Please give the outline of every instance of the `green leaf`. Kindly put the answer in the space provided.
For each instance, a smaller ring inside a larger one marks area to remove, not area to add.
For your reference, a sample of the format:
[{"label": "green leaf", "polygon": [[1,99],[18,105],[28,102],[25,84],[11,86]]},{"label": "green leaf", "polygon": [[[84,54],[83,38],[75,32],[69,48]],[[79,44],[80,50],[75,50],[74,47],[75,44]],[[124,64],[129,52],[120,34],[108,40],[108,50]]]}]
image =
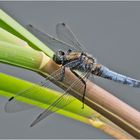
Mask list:
[{"label": "green leaf", "polygon": [[28,31],[21,25],[15,20],[8,15],[2,10],[0,8],[0,27],[1,27],[6,30],[18,37],[22,39],[28,43],[32,48],[43,51],[46,54],[50,57],[52,58],[54,53],[54,52],[38,39]]}]

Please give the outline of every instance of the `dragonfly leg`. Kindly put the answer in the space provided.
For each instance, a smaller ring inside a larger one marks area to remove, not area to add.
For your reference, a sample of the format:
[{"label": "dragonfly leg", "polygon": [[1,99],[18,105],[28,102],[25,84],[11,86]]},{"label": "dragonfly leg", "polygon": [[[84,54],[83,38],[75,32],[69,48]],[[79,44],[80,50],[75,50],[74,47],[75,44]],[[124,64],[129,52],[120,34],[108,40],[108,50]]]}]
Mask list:
[{"label": "dragonfly leg", "polygon": [[62,66],[61,71],[60,77],[60,81],[63,81],[65,76],[65,66]]},{"label": "dragonfly leg", "polygon": [[81,81],[84,85],[84,90],[82,100],[83,104],[82,109],[84,109],[84,102],[86,91],[86,84],[85,80],[82,79],[76,72],[71,69],[70,69],[73,74],[81,80]]},{"label": "dragonfly leg", "polygon": [[[63,81],[65,76],[65,68],[68,67],[71,69],[72,68],[73,69],[80,65],[81,63],[81,57],[79,62],[79,59],[75,61],[78,61],[76,62],[74,61],[70,63],[66,64],[62,63],[61,71],[60,76],[60,81]],[[67,50],[70,51],[72,50]]]}]

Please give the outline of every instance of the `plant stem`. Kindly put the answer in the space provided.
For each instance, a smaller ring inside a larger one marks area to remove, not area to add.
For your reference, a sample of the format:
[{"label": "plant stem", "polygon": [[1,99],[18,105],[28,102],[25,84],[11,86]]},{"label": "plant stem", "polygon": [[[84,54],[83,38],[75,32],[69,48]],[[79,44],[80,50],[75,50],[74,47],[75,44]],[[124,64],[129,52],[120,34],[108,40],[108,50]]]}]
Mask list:
[{"label": "plant stem", "polygon": [[24,41],[12,34],[8,32],[2,28],[0,28],[0,41],[4,41],[8,43],[14,44],[22,47],[27,47],[28,46],[27,42]]},{"label": "plant stem", "polygon": [[[82,103],[77,100],[74,101],[76,101],[75,103],[73,102],[67,107],[57,112],[58,113],[67,117],[77,120],[95,127],[96,128],[101,129],[101,130],[117,139],[122,138],[128,138],[126,139],[134,138],[129,135],[116,126],[109,124],[108,123],[109,120],[106,119],[99,114],[93,110],[91,108],[87,107],[83,110],[83,109],[81,110],[77,107],[78,110],[76,111],[71,111],[75,109],[74,108],[73,106],[78,106],[78,104],[82,105],[80,104]],[[0,84],[0,95],[3,96],[9,97],[15,96],[16,93],[34,85],[29,82],[4,74],[0,73],[0,80],[2,84]],[[57,94],[59,94],[55,91],[50,90],[42,87],[42,88],[37,89],[39,90],[39,94],[38,92],[30,91],[30,95],[24,94],[21,96],[16,97],[16,100],[18,100],[22,102],[36,106],[40,108],[46,109],[46,106],[47,108],[49,104],[47,100],[46,99],[54,97],[57,98]],[[71,106],[73,107],[70,107]]]},{"label": "plant stem", "polygon": [[[98,86],[88,80],[87,82],[87,86],[85,103],[92,108],[104,116],[109,119],[113,122],[136,138],[140,138],[140,112],[133,108],[116,97],[110,93]],[[58,70],[59,66],[51,60],[50,60],[44,68],[42,68],[42,71],[50,74],[55,71]],[[71,83],[71,82],[76,80],[77,79],[70,71],[66,70],[65,75],[65,77],[66,81],[70,81],[70,85]],[[78,91],[77,93],[73,92],[74,93],[70,93],[77,98],[81,100],[81,97],[83,93],[82,91]],[[79,89],[83,86],[82,83],[77,86],[74,87],[74,88],[77,92],[77,89]],[[80,92],[80,96],[79,94]],[[65,84],[65,81],[64,82]]]},{"label": "plant stem", "polygon": [[107,133],[114,137],[114,138],[121,139],[134,139],[134,137],[129,136],[131,135],[126,134],[126,132],[118,130],[118,128],[112,126],[112,125],[104,123],[97,119],[95,121],[90,119],[89,120],[92,125],[99,125],[99,128],[106,133]]},{"label": "plant stem", "polygon": [[[41,87],[37,86],[39,87],[35,89],[30,91],[30,94],[24,94],[20,96],[15,97],[17,101],[18,100],[35,106],[37,106],[44,109],[50,104],[46,99],[50,98],[50,99],[54,98],[54,99],[59,97],[60,93],[56,91],[51,90],[51,89]],[[0,82],[1,80],[0,89],[0,95],[2,96],[6,96],[10,98],[10,97],[15,96],[18,92],[33,86],[35,85],[31,83],[23,80],[21,80],[17,78],[0,73]],[[88,123],[88,119],[87,116],[90,116],[94,114],[94,112],[91,108],[87,107],[86,108],[86,109],[78,113],[77,109],[72,107],[76,105],[76,104],[80,106],[80,101],[76,100],[72,103],[72,104],[68,106],[64,109],[59,111],[60,114],[63,115],[68,116],[74,119],[81,121],[85,123]],[[96,114],[95,112],[96,116],[98,113]]]},{"label": "plant stem", "polygon": [[1,26],[4,30],[5,29],[11,33],[17,36],[18,37],[19,37],[25,41],[29,43],[28,44],[34,48],[34,49],[41,50],[50,57],[52,57],[54,53],[53,52],[50,48],[49,48],[43,43],[28,31],[21,25],[15,20],[12,18],[2,10],[0,8],[0,28]]},{"label": "plant stem", "polygon": [[[85,101],[85,103],[95,110],[118,125],[119,126],[137,138],[139,138],[140,136],[139,127],[140,129],[140,113],[134,109],[106,91],[89,81],[87,83],[87,91],[86,93],[87,97]],[[22,66],[29,69],[36,70],[41,72],[50,74],[59,69],[59,66],[50,59],[45,55],[42,55],[42,59],[41,56],[42,53],[38,55],[37,52],[32,49],[22,48],[15,46],[8,47],[6,43],[6,44],[2,42],[1,41],[0,49],[1,53],[0,57],[1,61],[5,60],[10,63]],[[66,70],[66,71],[65,77],[66,81],[63,82],[65,85],[67,80],[68,81],[70,82],[66,84],[68,84],[70,84],[77,79],[72,73]],[[74,92],[70,92],[76,97],[81,100],[81,97],[83,92],[82,91]],[[31,52],[33,57],[37,56],[39,59],[35,61],[32,61],[31,56]],[[13,50],[11,49],[16,50],[16,51],[15,55],[9,56]],[[79,88],[80,88],[84,85],[79,84]],[[16,59],[11,59],[11,57],[16,57]],[[77,86],[73,88],[76,90],[78,88]],[[53,80],[54,84],[57,81]],[[2,47],[1,45],[5,45],[5,47]],[[41,60],[43,61],[45,62],[41,62]],[[42,65],[40,68],[40,64]],[[22,51],[19,50],[22,49]],[[60,83],[59,86],[61,86]],[[78,93],[82,92],[81,93],[81,94]],[[10,49],[5,49],[8,48]]]},{"label": "plant stem", "polygon": [[[6,63],[4,62],[14,65],[28,69],[38,72],[40,72],[40,74],[44,74],[44,71],[45,73],[47,69],[46,65],[49,63],[49,59],[43,53],[39,52],[31,52],[34,50],[28,48],[28,51],[24,50],[25,49],[22,50],[23,54],[20,51],[16,45],[18,45],[22,46],[22,45],[14,41],[7,38],[5,34],[5,39],[4,36],[1,36],[2,38],[2,41],[7,41],[10,43],[8,44],[3,43],[5,42],[0,42],[0,50],[1,52],[0,57],[0,61]],[[29,32],[23,27],[8,15],[4,12],[5,11],[0,10],[0,27],[1,27],[6,30],[19,37],[25,41],[27,41],[29,45],[38,50],[42,50],[44,52],[50,57],[52,58],[53,54],[55,54],[51,51],[52,50],[45,45],[45,44],[40,41]],[[86,103],[92,107],[94,110],[94,108],[106,116],[108,115],[108,118],[111,117],[113,118],[111,112],[109,112],[101,106],[96,103],[89,101],[86,97]],[[71,93],[78,97],[77,98],[81,99],[81,95],[78,94],[79,92],[72,91]],[[6,51],[6,48],[7,46],[11,46],[10,50],[9,47]],[[122,121],[118,121],[115,117],[114,121],[120,122]],[[54,69],[52,69],[52,71],[48,71],[49,75]],[[94,101],[95,101],[97,97],[93,100]],[[4,46],[4,48],[1,47]],[[73,80],[75,79],[70,79]]]}]

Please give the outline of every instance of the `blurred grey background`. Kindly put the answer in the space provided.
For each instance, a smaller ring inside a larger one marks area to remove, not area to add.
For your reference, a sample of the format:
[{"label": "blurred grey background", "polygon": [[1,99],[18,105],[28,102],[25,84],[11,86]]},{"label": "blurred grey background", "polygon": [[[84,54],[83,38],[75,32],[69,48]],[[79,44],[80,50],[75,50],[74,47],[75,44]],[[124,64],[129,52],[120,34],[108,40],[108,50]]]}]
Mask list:
[{"label": "blurred grey background", "polygon": [[[79,40],[94,57],[98,59],[98,63],[99,62],[107,66],[113,70],[131,77],[138,79],[140,79],[140,2],[56,2],[0,2],[0,8],[2,9],[23,25],[32,24],[38,28],[52,35],[56,34],[55,33],[55,27],[56,23],[61,22],[66,22],[71,28],[76,35]],[[33,128],[29,128],[29,125],[36,116],[42,110],[38,109],[30,110],[14,114],[8,114],[4,112],[3,108],[5,103],[6,103],[7,99],[1,97],[0,100],[0,138],[70,138],[112,138],[99,130],[87,125],[77,121],[61,116],[55,114],[51,116],[47,121],[47,119]],[[131,88],[123,85],[117,84],[113,82],[107,80],[95,78],[95,83],[96,83],[110,92],[125,102],[137,109],[140,110],[140,89]],[[43,78],[35,73],[22,69],[2,64],[0,64],[0,72],[15,76],[35,83],[39,81]]]}]

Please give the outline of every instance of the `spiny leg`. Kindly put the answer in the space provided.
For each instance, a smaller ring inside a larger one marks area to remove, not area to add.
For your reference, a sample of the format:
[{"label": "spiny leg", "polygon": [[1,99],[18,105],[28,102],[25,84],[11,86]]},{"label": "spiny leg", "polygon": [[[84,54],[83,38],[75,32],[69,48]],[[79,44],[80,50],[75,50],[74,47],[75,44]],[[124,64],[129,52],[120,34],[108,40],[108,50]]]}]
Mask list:
[{"label": "spiny leg", "polygon": [[[83,105],[82,110],[84,108],[84,104],[86,92],[86,86],[87,88],[86,81],[81,78],[84,82],[85,84],[85,86],[83,94],[83,98],[82,99]],[[90,75],[90,73],[89,71],[86,75],[86,78],[87,80]]]},{"label": "spiny leg", "polygon": [[[86,82],[74,71],[72,70],[75,68],[80,65],[81,65],[81,59],[83,54],[81,54],[80,61],[77,60],[78,62],[75,66],[71,67],[71,64],[67,64],[67,66],[62,64],[60,81],[63,81],[64,80],[65,72],[65,68],[68,67],[69,67],[72,73],[81,80],[84,85],[84,91],[82,100],[83,104],[82,110],[84,107],[84,100],[86,92]],[[85,77],[87,78],[89,76],[89,72],[88,72]],[[74,63],[76,62],[72,62],[70,63]]]}]

